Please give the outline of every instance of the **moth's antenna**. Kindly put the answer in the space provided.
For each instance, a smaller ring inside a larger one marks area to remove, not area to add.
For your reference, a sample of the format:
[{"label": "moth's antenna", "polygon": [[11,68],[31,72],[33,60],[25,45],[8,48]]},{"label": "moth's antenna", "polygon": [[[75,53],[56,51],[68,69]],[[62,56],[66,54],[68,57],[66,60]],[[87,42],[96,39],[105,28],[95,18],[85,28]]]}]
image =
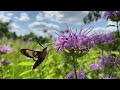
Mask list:
[{"label": "moth's antenna", "polygon": [[41,46],[44,48],[40,42],[36,39],[36,40],[39,44]]}]

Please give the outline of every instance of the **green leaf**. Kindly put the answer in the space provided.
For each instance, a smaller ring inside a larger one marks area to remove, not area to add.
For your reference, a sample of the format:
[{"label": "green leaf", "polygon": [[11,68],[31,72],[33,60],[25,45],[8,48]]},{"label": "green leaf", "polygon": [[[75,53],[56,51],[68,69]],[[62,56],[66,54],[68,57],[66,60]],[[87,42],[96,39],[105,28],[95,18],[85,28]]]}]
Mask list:
[{"label": "green leaf", "polygon": [[19,75],[19,77],[29,73],[30,72],[32,71],[30,70],[26,70],[28,71],[25,71]]},{"label": "green leaf", "polygon": [[63,67],[64,63],[61,64],[57,66],[59,69]]},{"label": "green leaf", "polygon": [[109,24],[111,25],[107,25],[107,27],[115,27],[117,26],[113,25]]},{"label": "green leaf", "polygon": [[31,77],[23,77],[23,79],[31,79]]},{"label": "green leaf", "polygon": [[31,62],[22,62],[17,65],[26,66],[31,66],[35,63]]},{"label": "green leaf", "polygon": [[47,67],[49,65],[44,65],[46,66],[43,66],[41,71],[44,71]]},{"label": "green leaf", "polygon": [[55,74],[56,73],[52,73],[52,74],[47,76],[45,79],[51,79]]},{"label": "green leaf", "polygon": [[50,64],[52,60],[51,59],[49,60],[45,60],[47,61],[43,64],[45,65],[49,65]]},{"label": "green leaf", "polygon": [[63,79],[65,78],[61,75],[60,74],[59,79]]}]

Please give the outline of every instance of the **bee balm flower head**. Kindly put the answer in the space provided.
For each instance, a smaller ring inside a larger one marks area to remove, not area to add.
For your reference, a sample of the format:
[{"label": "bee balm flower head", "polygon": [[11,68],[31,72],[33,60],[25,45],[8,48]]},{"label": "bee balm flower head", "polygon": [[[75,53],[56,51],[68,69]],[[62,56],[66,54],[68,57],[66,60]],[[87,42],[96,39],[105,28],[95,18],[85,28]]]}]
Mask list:
[{"label": "bee balm flower head", "polygon": [[66,50],[70,52],[68,53],[74,53],[72,52],[76,53],[74,52],[78,53],[82,53],[85,52],[85,53],[89,51],[90,47],[91,49],[93,45],[93,43],[92,39],[88,36],[86,35],[93,29],[88,29],[83,31],[85,32],[81,32],[84,30],[82,28],[79,33],[80,34],[74,33],[69,29],[68,30],[68,34],[60,33],[59,37],[58,37],[54,43],[55,50],[57,51],[61,51],[66,52]]},{"label": "bee balm flower head", "polygon": [[0,46],[0,53],[2,54],[6,54],[10,52],[10,48],[8,46],[2,45],[4,46]]}]

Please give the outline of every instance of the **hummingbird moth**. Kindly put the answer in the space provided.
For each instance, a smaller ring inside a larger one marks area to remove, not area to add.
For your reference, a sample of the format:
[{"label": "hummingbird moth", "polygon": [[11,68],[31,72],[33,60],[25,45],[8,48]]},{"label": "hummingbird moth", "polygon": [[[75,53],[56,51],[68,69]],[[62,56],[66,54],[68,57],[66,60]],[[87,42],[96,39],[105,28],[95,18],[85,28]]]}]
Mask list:
[{"label": "hummingbird moth", "polygon": [[[43,47],[43,50],[41,51],[34,50],[26,49],[21,49],[20,52],[27,57],[32,58],[34,62],[34,64],[32,68],[32,70],[33,70],[43,62],[46,57],[48,53],[47,52],[47,47],[44,48],[38,41],[38,40],[36,41],[40,44],[39,45]],[[31,52],[32,54],[31,55],[27,52]],[[36,59],[37,59],[37,60],[36,61]]]}]

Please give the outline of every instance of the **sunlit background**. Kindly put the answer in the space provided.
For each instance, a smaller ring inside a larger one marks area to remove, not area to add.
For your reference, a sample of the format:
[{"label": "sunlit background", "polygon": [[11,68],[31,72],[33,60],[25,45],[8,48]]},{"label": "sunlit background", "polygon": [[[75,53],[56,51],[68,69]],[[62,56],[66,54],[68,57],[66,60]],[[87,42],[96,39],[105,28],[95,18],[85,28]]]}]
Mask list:
[{"label": "sunlit background", "polygon": [[119,25],[120,17],[120,11],[62,11],[0,11],[0,79],[65,79],[63,78],[70,79],[111,79],[120,78],[120,35],[119,31],[120,23]]},{"label": "sunlit background", "polygon": [[[67,28],[66,24],[75,31],[77,29],[79,30],[81,26],[86,29],[92,27],[94,27],[92,31],[93,32],[99,31],[104,32],[102,31],[109,32],[113,31],[116,29],[113,27],[105,28],[108,24],[112,24],[114,22],[108,21],[107,21],[101,17],[102,18],[97,21],[95,21],[88,24],[84,24],[83,19],[89,12],[90,11],[0,11],[0,21],[4,22],[11,21],[11,29],[8,31],[12,32],[16,32],[14,33],[18,36],[23,36],[29,34],[31,32],[38,36],[43,36],[43,37],[51,35],[54,37],[58,35],[55,34],[56,30],[63,30],[63,31],[67,29]],[[45,30],[47,30],[47,33],[42,32]],[[102,15],[104,13],[103,11]]]}]

